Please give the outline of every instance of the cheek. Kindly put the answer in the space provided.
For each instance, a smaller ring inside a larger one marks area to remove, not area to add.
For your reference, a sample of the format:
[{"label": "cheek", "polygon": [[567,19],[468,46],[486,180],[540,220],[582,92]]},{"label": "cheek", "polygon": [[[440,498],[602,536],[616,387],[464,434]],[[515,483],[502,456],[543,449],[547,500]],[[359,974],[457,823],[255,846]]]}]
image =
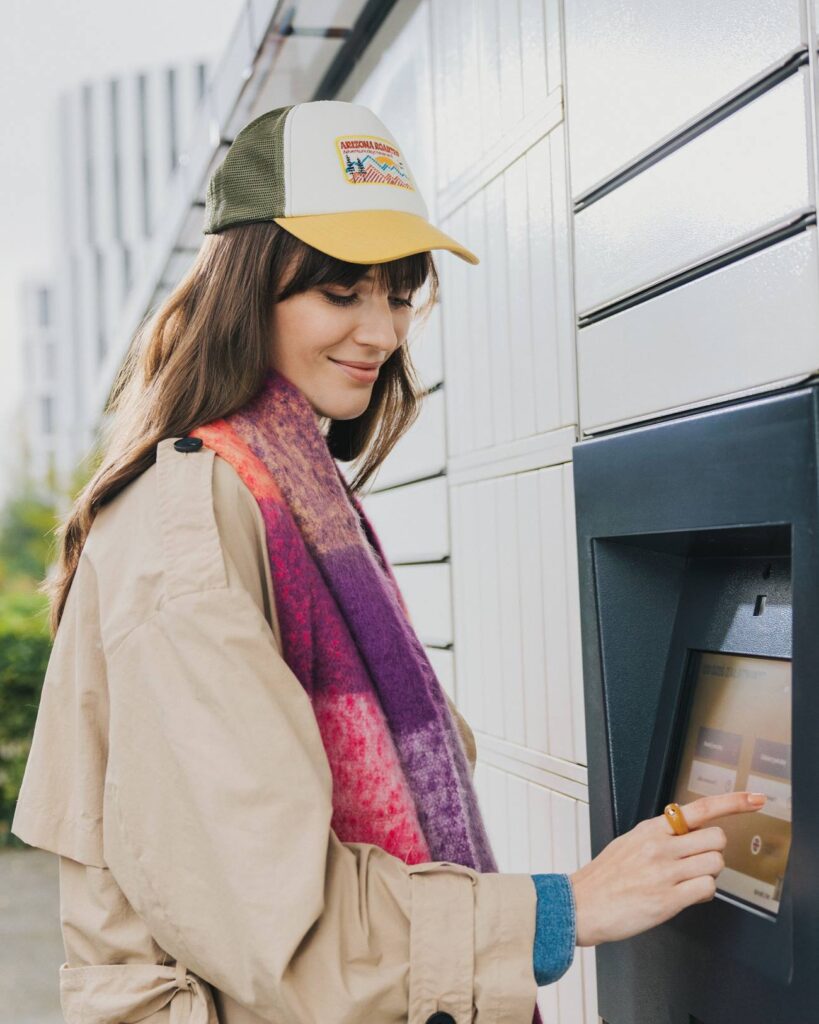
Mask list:
[{"label": "cheek", "polygon": [[324,350],[335,344],[345,331],[342,317],[328,306],[298,295],[274,307],[272,322],[274,345],[280,357],[287,360],[309,361],[322,356]]}]

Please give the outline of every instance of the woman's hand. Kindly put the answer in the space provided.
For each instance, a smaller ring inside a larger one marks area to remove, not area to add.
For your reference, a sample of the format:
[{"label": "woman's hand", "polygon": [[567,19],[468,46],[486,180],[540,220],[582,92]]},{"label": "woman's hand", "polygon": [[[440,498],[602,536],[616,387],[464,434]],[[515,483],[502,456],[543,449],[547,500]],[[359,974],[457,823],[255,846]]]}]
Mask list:
[{"label": "woman's hand", "polygon": [[691,832],[677,836],[663,815],[641,821],[630,831],[614,839],[597,857],[569,876],[574,891],[576,910],[576,941],[578,946],[590,946],[631,937],[666,921],[691,904],[710,901],[716,893],[716,877],[724,867],[725,832],[718,826],[703,828],[708,822],[726,815],[757,810],[766,802],[762,794],[756,803],[747,791],[700,798],[681,807]]}]

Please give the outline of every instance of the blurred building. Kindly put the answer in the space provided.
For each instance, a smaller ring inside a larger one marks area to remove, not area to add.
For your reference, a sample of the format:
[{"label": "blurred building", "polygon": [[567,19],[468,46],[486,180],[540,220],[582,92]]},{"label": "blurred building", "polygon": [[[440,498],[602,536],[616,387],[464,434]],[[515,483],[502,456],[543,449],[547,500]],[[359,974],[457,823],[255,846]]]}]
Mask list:
[{"label": "blurred building", "polygon": [[58,136],[54,141],[54,157],[60,169],[59,224],[55,283],[24,288],[27,395],[24,408],[31,410],[28,439],[31,455],[26,475],[39,482],[50,465],[63,485],[92,447],[98,413],[95,396],[101,369],[118,349],[121,317],[136,282],[149,273],[149,251],[162,217],[175,171],[184,162],[194,120],[206,93],[208,67],[204,60],[178,66],[156,67],[115,78],[85,82],[59,95]]},{"label": "blurred building", "polygon": [[24,471],[26,479],[35,485],[45,499],[53,498],[57,475],[58,424],[56,411],[58,407],[61,384],[57,370],[59,335],[56,324],[54,283],[47,280],[28,280],[23,283],[21,290],[24,371],[23,392],[19,408],[24,420],[21,433],[25,449],[19,462]]}]

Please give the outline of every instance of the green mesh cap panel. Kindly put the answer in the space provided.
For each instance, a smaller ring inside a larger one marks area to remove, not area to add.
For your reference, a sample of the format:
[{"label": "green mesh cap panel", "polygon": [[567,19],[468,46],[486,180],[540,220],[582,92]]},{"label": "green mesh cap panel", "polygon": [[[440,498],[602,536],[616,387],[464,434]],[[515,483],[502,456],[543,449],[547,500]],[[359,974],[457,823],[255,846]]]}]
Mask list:
[{"label": "green mesh cap panel", "polygon": [[207,186],[204,234],[216,233],[231,225],[245,222],[271,220],[284,215],[285,203],[284,158],[284,128],[287,116],[293,105],[289,105],[266,112],[252,121],[239,131],[220,166],[213,173]]}]

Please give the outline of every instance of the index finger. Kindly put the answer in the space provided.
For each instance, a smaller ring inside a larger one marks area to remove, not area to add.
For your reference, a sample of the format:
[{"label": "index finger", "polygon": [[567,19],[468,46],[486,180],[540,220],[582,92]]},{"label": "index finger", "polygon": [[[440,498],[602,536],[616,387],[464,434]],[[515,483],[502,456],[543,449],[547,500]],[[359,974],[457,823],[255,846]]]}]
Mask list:
[{"label": "index finger", "polygon": [[681,806],[681,810],[690,829],[699,828],[717,819],[727,815],[759,810],[764,804],[766,798],[757,803],[751,801],[751,794],[748,790],[729,793],[705,796]]}]

